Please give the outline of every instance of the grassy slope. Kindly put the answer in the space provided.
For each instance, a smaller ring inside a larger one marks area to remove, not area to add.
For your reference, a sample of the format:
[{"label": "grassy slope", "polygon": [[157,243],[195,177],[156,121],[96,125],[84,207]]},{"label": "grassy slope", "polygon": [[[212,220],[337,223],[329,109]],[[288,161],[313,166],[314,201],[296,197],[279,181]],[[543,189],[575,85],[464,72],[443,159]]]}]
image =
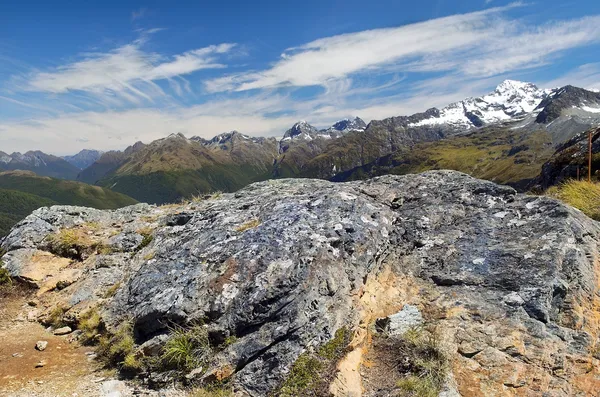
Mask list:
[{"label": "grassy slope", "polygon": [[360,167],[343,174],[336,176],[335,180],[348,180],[361,179],[386,173],[397,174],[415,173],[435,169],[452,169],[467,173],[476,177],[493,181],[498,183],[522,186],[539,174],[542,166],[550,157],[553,152],[549,135],[545,131],[540,131],[526,134],[518,131],[502,129],[488,129],[484,133],[479,132],[463,136],[459,136],[446,139],[440,141],[418,144],[411,148],[398,151],[364,167]]},{"label": "grassy slope", "polygon": [[100,180],[98,184],[145,202],[160,204],[177,201],[183,198],[195,195],[219,191],[231,192],[239,189],[255,181],[268,179],[268,175],[261,169],[257,169],[250,165],[245,166],[231,165],[215,165],[196,170],[160,171],[146,174],[116,175]]},{"label": "grassy slope", "polygon": [[12,226],[22,219],[34,210],[40,207],[54,205],[58,203],[50,199],[27,193],[12,190],[0,189],[0,236],[6,235]]},{"label": "grassy slope", "polygon": [[80,182],[61,180],[45,177],[41,177],[28,173],[0,173],[0,188],[15,190],[32,194],[49,199],[61,204],[87,206],[102,209],[113,209],[137,203],[137,201],[127,196],[101,187],[88,185]]},{"label": "grassy slope", "polygon": [[59,204],[87,206],[102,209],[113,209],[137,203],[137,201],[127,196],[107,189],[78,182],[55,179],[47,177],[40,177],[28,172],[7,172],[0,174],[0,236],[5,235],[12,226],[31,212],[39,207]]},{"label": "grassy slope", "polygon": [[580,210],[593,219],[600,220],[600,183],[589,183],[585,181],[569,180],[557,186],[554,186],[548,189],[545,194],[558,199]]}]

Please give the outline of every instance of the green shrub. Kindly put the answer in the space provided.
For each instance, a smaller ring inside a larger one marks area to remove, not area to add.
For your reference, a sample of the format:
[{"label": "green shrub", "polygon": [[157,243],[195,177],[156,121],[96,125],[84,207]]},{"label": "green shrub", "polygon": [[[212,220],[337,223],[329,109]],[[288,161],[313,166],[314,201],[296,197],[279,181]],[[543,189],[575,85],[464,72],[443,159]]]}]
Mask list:
[{"label": "green shrub", "polygon": [[585,181],[570,180],[557,186],[553,186],[546,191],[546,195],[556,198],[580,210],[592,219],[600,220],[600,183],[589,183]]},{"label": "green shrub", "polygon": [[230,387],[222,385],[216,385],[214,386],[206,386],[201,388],[195,389],[190,393],[189,397],[233,397],[234,395],[233,391]]}]

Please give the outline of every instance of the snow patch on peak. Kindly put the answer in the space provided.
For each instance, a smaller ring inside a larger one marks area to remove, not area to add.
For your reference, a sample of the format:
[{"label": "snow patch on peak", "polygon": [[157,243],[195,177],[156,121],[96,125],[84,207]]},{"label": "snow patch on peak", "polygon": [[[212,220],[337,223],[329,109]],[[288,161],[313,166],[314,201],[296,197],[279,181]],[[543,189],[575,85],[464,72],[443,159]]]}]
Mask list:
[{"label": "snow patch on peak", "polygon": [[549,95],[550,90],[541,90],[535,84],[511,80],[505,80],[497,86],[494,91],[481,97],[470,98],[451,104],[440,110],[439,117],[432,116],[409,126],[422,126],[447,124],[453,127],[467,129],[478,127],[488,124],[504,121],[530,113]]}]

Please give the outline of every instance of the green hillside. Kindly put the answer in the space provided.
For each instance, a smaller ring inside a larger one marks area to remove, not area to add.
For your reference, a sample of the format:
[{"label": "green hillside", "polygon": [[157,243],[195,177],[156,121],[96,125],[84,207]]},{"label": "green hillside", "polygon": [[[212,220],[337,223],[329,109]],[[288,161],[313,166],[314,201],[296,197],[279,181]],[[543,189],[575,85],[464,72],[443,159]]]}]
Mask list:
[{"label": "green hillside", "polygon": [[0,189],[0,236],[3,236],[7,234],[12,226],[25,217],[34,210],[41,207],[54,205],[58,203],[50,199],[27,193],[12,190]]},{"label": "green hillside", "polygon": [[0,173],[0,236],[5,235],[12,226],[31,212],[39,207],[59,204],[84,206],[102,209],[113,209],[137,203],[135,199],[102,187],[88,185],[80,182],[70,181],[38,176],[31,172],[18,171]]}]

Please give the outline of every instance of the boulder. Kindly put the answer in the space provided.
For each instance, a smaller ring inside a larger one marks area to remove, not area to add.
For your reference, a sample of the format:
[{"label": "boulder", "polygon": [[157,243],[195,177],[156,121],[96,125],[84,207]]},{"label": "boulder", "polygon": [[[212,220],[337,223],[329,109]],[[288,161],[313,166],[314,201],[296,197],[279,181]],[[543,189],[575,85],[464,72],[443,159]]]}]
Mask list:
[{"label": "boulder", "polygon": [[[599,224],[574,209],[548,198],[518,194],[513,189],[451,171],[432,171],[416,175],[384,176],[369,180],[337,184],[321,180],[293,179],[258,182],[235,193],[219,195],[205,200],[160,207],[140,205],[114,211],[101,211],[62,206],[40,209],[16,226],[1,244],[11,276],[28,269],[29,253],[41,250],[44,236],[65,227],[92,222],[109,238],[123,233],[123,238],[110,240],[123,252],[107,252],[80,259],[81,276],[62,291],[48,291],[69,313],[98,305],[106,328],[113,331],[126,320],[131,320],[136,341],[150,353],[160,351],[161,337],[175,326],[205,323],[211,343],[217,347],[206,374],[221,368],[232,368],[231,382],[242,395],[263,396],[273,392],[289,375],[291,368],[301,354],[314,351],[335,338],[336,332],[343,328],[354,331],[349,350],[358,363],[377,319],[387,318],[389,329],[400,335],[407,328],[421,323],[438,329],[452,363],[451,377],[460,395],[473,395],[473,385],[485,385],[484,395],[502,395],[516,386],[523,395],[584,395],[600,388],[597,361],[591,357],[596,335],[600,334],[600,309],[596,295],[600,278]],[[152,235],[152,241],[143,248],[133,247],[138,238],[128,238],[141,230]],[[367,382],[363,382],[363,397],[378,395]],[[149,379],[167,379],[171,375],[150,374]],[[347,376],[361,376],[360,370]]]}]

